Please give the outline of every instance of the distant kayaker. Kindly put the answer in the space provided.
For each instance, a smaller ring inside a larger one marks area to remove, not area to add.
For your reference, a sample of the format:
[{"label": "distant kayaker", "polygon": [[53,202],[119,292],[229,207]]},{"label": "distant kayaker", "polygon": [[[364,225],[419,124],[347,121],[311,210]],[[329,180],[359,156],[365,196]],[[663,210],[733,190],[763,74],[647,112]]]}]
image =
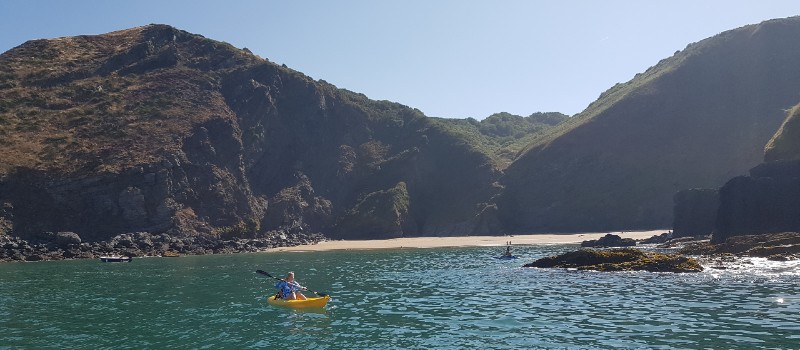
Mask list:
[{"label": "distant kayaker", "polygon": [[307,288],[302,286],[298,283],[294,281],[294,272],[289,272],[285,280],[282,280],[276,284],[275,288],[277,288],[281,298],[288,300],[306,300],[307,298],[299,290],[307,290]]},{"label": "distant kayaker", "polygon": [[504,256],[509,257],[513,256],[511,250],[511,242],[509,241],[508,240],[506,248],[507,247],[505,254],[504,255]]}]

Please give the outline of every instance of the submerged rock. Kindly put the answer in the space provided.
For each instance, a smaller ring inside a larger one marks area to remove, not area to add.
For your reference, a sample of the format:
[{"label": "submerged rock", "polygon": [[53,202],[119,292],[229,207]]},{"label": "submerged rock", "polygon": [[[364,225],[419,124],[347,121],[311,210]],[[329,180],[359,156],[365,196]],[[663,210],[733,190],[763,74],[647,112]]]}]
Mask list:
[{"label": "submerged rock", "polygon": [[704,269],[695,259],[675,254],[665,254],[641,251],[636,249],[627,248],[625,249],[603,250],[583,249],[555,256],[546,257],[525,265],[523,267],[556,268],[576,268],[580,270],[613,271],[638,271],[661,272],[699,272]]}]

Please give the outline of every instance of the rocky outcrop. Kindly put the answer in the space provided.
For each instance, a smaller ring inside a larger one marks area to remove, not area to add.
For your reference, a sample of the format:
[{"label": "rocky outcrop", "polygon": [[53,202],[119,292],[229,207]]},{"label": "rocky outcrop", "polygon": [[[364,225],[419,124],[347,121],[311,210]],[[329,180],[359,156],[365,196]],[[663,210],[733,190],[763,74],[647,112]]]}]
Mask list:
[{"label": "rocky outcrop", "polygon": [[[172,234],[197,234],[212,233],[212,227],[231,225],[263,212],[263,204],[248,194],[249,190],[246,185],[231,180],[229,171],[215,166],[203,167],[174,157],[173,161],[164,160],[156,164],[138,166],[117,174],[105,174],[75,178],[49,179],[50,175],[44,172],[21,169],[9,176],[8,184],[11,189],[5,198],[13,203],[14,233],[24,238],[30,238],[41,232],[56,230],[66,230],[79,233],[89,241],[98,241],[122,231],[138,230],[152,232],[168,232]],[[50,214],[42,218],[43,212]]]},{"label": "rocky outcrop", "polygon": [[625,247],[634,246],[638,243],[634,239],[628,238],[622,238],[618,235],[610,234],[606,234],[606,235],[596,240],[591,240],[583,241],[581,244],[582,247]]},{"label": "rocky outcrop", "polygon": [[733,236],[728,238],[722,243],[715,244],[711,242],[705,241],[688,243],[679,251],[683,254],[712,256],[726,255],[757,257],[764,257],[773,260],[795,260],[800,258],[800,233],[796,232],[783,232],[781,233],[767,233],[752,235]]},{"label": "rocky outcrop", "polygon": [[[6,202],[2,202],[0,205],[0,236],[5,235],[11,235],[13,232],[13,204]],[[1,189],[0,193],[2,193]]]},{"label": "rocky outcrop", "polygon": [[581,270],[610,271],[638,271],[661,272],[699,272],[704,269],[696,260],[676,254],[665,254],[646,252],[640,250],[627,248],[628,249],[604,250],[583,249],[555,256],[545,257],[523,266],[526,267],[551,268],[575,268]]},{"label": "rocky outcrop", "polygon": [[713,234],[710,245],[723,243],[736,236],[800,231],[800,161],[797,157],[800,152],[800,147],[794,135],[798,134],[800,127],[800,104],[791,109],[784,123],[766,147],[765,152],[765,162],[751,169],[749,176],[741,176],[731,179],[718,191],[717,209],[712,211],[714,194],[709,193],[692,193],[692,190],[676,194],[675,219],[674,227],[676,234],[704,234],[711,231],[707,227],[709,221],[714,220]]},{"label": "rocky outcrop", "polygon": [[308,177],[299,172],[296,176],[298,181],[294,186],[285,188],[270,199],[267,213],[260,226],[275,229],[282,229],[291,232],[306,231],[329,226],[332,219],[332,202],[321,196],[317,196]]},{"label": "rocky outcrop", "polygon": [[780,161],[763,164],[753,169],[750,176],[741,176],[732,179],[720,189],[720,205],[716,221],[716,227],[711,241],[715,243],[721,243],[732,236],[782,232],[800,231],[800,161]]},{"label": "rocky outcrop", "polygon": [[674,238],[690,236],[705,235],[711,234],[714,230],[717,213],[719,206],[719,195],[717,189],[690,189],[677,192],[674,197],[673,218],[673,223],[672,225]]},{"label": "rocky outcrop", "polygon": [[345,215],[337,226],[335,232],[336,237],[355,239],[374,238],[396,238],[401,237],[405,234],[413,234],[415,229],[409,220],[410,199],[405,182],[400,182],[391,189],[370,193]]},{"label": "rocky outcrop", "polygon": [[660,244],[665,243],[673,239],[673,234],[670,230],[669,232],[665,232],[658,235],[655,235],[649,238],[644,239],[637,242],[639,244]]}]

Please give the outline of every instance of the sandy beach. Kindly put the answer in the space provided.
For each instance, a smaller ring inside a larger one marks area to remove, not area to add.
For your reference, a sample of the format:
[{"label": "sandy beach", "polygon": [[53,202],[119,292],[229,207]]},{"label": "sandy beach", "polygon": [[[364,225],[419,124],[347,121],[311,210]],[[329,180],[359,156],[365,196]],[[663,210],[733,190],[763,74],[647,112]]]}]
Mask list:
[{"label": "sandy beach", "polygon": [[666,229],[662,230],[613,232],[564,234],[540,234],[496,236],[469,236],[447,237],[421,237],[378,240],[338,240],[324,241],[317,244],[275,248],[269,251],[292,251],[296,252],[309,251],[348,250],[381,249],[414,248],[427,248],[473,246],[504,246],[509,240],[514,245],[561,244],[579,243],[583,241],[597,239],[609,233],[618,235],[623,238],[644,239],[669,231]]}]

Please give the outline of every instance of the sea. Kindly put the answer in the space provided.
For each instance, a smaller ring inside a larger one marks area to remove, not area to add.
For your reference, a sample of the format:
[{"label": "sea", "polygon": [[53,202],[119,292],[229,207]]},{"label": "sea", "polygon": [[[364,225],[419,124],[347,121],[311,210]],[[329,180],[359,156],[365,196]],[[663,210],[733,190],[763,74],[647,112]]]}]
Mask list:
[{"label": "sea", "polygon": [[[575,245],[515,246],[516,261],[494,259],[504,251],[502,247],[322,251],[318,252],[270,252],[224,255],[138,258],[129,263],[102,263],[97,260],[85,260],[0,264],[0,349],[520,349],[800,349],[800,264],[796,262],[774,262],[756,258],[743,260],[726,269],[709,268],[700,273],[599,272],[521,267],[534,259],[576,249]],[[293,270],[298,281],[314,292],[329,294],[333,297],[325,309],[295,310],[270,306],[265,299],[275,292],[276,281],[254,272],[261,269],[279,277]]]}]

